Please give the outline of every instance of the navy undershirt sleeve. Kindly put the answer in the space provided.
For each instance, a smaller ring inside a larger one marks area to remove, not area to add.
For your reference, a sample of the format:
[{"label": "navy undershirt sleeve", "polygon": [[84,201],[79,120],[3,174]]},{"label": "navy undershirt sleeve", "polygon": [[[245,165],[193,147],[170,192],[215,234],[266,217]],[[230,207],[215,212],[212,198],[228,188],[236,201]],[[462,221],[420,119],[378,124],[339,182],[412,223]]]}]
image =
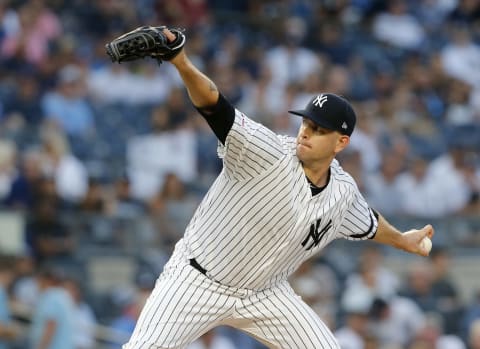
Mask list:
[{"label": "navy undershirt sleeve", "polygon": [[218,100],[216,104],[212,106],[202,107],[195,107],[198,111],[206,120],[210,127],[213,131],[221,143],[225,145],[226,138],[234,122],[235,116],[235,111],[234,107],[230,104],[222,94],[219,94]]}]

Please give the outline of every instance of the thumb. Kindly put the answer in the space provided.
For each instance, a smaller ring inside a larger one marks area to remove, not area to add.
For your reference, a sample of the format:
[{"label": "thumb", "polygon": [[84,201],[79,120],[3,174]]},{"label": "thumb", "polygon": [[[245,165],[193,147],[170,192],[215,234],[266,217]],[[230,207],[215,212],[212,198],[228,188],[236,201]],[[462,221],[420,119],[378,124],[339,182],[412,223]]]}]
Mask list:
[{"label": "thumb", "polygon": [[432,238],[434,234],[434,230],[431,224],[426,224],[422,229],[422,230],[424,233],[424,238],[425,236],[431,239]]}]

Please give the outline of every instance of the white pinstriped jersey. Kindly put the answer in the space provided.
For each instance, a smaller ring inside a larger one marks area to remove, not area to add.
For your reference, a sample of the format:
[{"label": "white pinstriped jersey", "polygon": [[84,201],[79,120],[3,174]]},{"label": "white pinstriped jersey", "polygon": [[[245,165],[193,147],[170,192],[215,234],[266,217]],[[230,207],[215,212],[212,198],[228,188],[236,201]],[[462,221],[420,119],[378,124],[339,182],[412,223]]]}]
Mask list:
[{"label": "white pinstriped jersey", "polygon": [[344,171],[336,160],[331,163],[329,183],[321,193],[313,195],[301,164],[296,155],[296,138],[280,136],[236,110],[235,120],[224,145],[219,145],[219,155],[223,160],[224,168],[204,198],[187,227],[184,237],[177,245],[172,260],[176,258],[194,258],[204,268],[211,279],[232,287],[260,290],[286,279],[301,264],[336,238],[359,239],[371,238],[377,230],[377,221],[358,189],[352,177]]}]

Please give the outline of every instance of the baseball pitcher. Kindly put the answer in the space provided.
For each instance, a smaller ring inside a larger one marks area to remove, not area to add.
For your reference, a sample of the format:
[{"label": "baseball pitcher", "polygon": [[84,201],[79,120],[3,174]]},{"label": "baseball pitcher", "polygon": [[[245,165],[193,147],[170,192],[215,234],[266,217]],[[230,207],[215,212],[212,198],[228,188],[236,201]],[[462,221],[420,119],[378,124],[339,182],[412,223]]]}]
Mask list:
[{"label": "baseball pitcher", "polygon": [[355,112],[347,100],[332,93],[319,93],[301,110],[289,111],[303,119],[296,138],[278,135],[234,108],[218,90],[215,84],[192,64],[184,50],[185,36],[181,30],[161,27],[142,27],[121,36],[106,45],[107,52],[115,63],[147,57],[173,64],[181,76],[193,105],[206,120],[219,140],[218,154],[223,160],[223,169],[197,209],[144,307],[133,334],[123,349],[183,348],[207,331],[219,325],[228,325],[244,331],[271,348],[340,348],[333,334],[311,308],[296,295],[286,280],[304,261],[313,256],[335,239],[363,240],[368,239],[426,257],[431,249],[430,238],[435,234],[431,225],[401,233],[367,204],[351,176],[342,169],[334,156],[347,147],[356,122]]}]

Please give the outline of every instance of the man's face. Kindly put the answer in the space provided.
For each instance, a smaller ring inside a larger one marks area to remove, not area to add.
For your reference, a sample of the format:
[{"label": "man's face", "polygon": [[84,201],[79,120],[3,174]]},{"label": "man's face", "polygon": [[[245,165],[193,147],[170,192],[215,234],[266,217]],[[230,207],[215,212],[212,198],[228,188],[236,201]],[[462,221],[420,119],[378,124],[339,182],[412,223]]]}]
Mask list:
[{"label": "man's face", "polygon": [[332,130],[321,127],[309,119],[305,118],[304,117],[297,136],[297,141],[296,154],[302,163],[307,164],[330,159],[330,160],[339,152],[348,145],[349,137]]}]

